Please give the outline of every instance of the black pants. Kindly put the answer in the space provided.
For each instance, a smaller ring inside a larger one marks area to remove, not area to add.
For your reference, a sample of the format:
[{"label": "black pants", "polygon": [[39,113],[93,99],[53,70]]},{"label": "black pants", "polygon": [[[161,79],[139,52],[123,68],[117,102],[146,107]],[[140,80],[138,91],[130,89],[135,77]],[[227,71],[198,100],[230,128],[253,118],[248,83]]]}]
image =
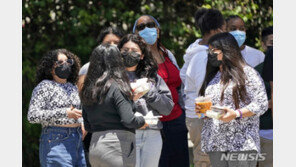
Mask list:
[{"label": "black pants", "polygon": [[170,121],[162,122],[163,124],[162,134],[163,136],[163,144],[161,156],[160,158],[159,167],[189,167],[189,159],[188,142],[187,135],[188,131],[186,127],[185,119],[185,115],[183,111],[182,115],[175,119]]},{"label": "black pants", "polygon": [[87,165],[87,167],[91,167],[89,160],[89,148],[92,136],[92,135],[93,134],[88,132],[83,141],[84,150],[86,163]]}]

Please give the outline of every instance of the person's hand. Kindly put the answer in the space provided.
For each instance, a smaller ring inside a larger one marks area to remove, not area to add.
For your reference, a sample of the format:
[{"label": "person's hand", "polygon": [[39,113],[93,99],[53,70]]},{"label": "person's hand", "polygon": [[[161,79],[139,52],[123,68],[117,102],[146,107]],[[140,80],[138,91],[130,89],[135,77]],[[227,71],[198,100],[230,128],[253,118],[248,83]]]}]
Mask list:
[{"label": "person's hand", "polygon": [[145,124],[140,128],[138,129],[142,130],[147,128],[146,127],[150,126],[145,122]]},{"label": "person's hand", "polygon": [[68,116],[68,118],[74,118],[76,120],[80,118],[81,116],[82,118],[82,110],[77,110],[79,109],[73,108],[71,105],[71,108],[70,108],[66,111]]},{"label": "person's hand", "polygon": [[88,132],[86,131],[83,123],[81,124],[82,134],[82,141],[83,141]]},{"label": "person's hand", "polygon": [[201,107],[197,105],[195,105],[195,110],[196,114],[200,113],[200,111]]},{"label": "person's hand", "polygon": [[133,99],[133,101],[136,101],[144,95],[144,93],[137,93],[139,94],[134,94]]},{"label": "person's hand", "polygon": [[[203,113],[200,112],[201,107],[197,105],[195,105],[195,111],[198,116],[202,117],[202,120],[203,119],[208,119],[208,116],[207,118],[206,113]],[[205,116],[203,118],[202,115],[202,114]]]},{"label": "person's hand", "polygon": [[236,118],[236,112],[234,110],[227,107],[224,108],[224,109],[226,113],[220,117],[220,120],[224,122],[229,122],[234,119]]}]

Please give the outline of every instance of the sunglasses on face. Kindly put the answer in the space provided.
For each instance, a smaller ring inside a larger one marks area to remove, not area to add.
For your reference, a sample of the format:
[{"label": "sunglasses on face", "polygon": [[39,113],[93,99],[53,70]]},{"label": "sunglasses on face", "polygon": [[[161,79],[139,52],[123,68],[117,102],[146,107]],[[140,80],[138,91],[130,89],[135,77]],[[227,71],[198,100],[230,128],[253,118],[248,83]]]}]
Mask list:
[{"label": "sunglasses on face", "polygon": [[65,62],[72,66],[74,64],[74,60],[72,59],[68,59],[65,61],[63,61],[59,60],[61,61],[56,61],[57,66],[64,64]]},{"label": "sunglasses on face", "polygon": [[147,23],[142,23],[136,26],[136,28],[139,32],[140,31],[144,29],[146,28],[144,27],[153,28],[157,25],[153,22],[149,22]]}]

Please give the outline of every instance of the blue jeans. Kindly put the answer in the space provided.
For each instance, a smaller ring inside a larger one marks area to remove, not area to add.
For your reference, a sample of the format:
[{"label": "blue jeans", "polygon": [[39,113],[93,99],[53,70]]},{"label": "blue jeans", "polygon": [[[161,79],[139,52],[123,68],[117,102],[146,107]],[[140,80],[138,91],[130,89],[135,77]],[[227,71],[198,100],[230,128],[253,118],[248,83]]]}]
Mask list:
[{"label": "blue jeans", "polygon": [[40,162],[42,167],[86,167],[85,157],[83,148],[82,139],[82,132],[80,127],[75,128],[57,127],[50,126],[42,129],[40,140],[39,153]]},{"label": "blue jeans", "polygon": [[162,148],[162,140],[160,130],[153,130],[149,129],[147,130],[136,130],[136,167],[158,167],[161,152]]}]

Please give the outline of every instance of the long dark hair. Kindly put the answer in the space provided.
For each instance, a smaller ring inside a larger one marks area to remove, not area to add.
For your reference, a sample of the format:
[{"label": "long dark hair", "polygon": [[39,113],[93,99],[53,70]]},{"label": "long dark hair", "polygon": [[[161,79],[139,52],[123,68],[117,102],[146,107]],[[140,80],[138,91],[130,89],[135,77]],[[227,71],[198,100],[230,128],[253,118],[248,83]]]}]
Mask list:
[{"label": "long dark hair", "polygon": [[49,51],[41,58],[38,68],[37,66],[36,77],[36,84],[40,83],[43,79],[53,80],[52,71],[55,63],[58,59],[58,55],[60,54],[64,54],[68,59],[72,59],[74,60],[74,64],[71,67],[71,74],[67,80],[67,82],[69,82],[75,85],[78,79],[78,73],[80,69],[81,65],[80,64],[80,59],[74,54],[66,49],[56,49],[54,50]]},{"label": "long dark hair", "polygon": [[121,57],[120,52],[116,46],[102,44],[95,48],[92,53],[90,57],[90,63],[88,71],[85,78],[84,85],[80,93],[81,101],[83,105],[91,105],[97,102],[101,104],[104,100],[107,93],[112,83],[116,82],[122,92],[129,98],[131,98],[131,89],[128,78],[125,72],[125,68]]},{"label": "long dark hair", "polygon": [[110,34],[114,34],[115,35],[119,38],[122,38],[124,34],[122,30],[120,28],[116,27],[106,27],[108,28],[103,28],[105,29],[101,30],[99,36],[97,38],[97,43],[100,44],[102,43],[106,35]]},{"label": "long dark hair", "polygon": [[[245,84],[246,80],[246,76],[243,69],[246,64],[242,56],[238,45],[234,37],[229,33],[220,33],[213,36],[209,39],[209,44],[214,48],[221,50],[223,53],[222,64],[221,81],[223,86],[221,94],[221,103],[224,99],[224,92],[231,80],[234,84],[232,91],[232,95],[235,105],[236,109],[239,108],[239,103],[241,99],[245,103],[247,96]],[[207,65],[206,76],[201,89],[200,94],[204,96],[206,87],[216,74],[220,68],[213,68],[208,61]]]},{"label": "long dark hair", "polygon": [[137,77],[142,78],[146,77],[151,80],[155,80],[158,68],[158,66],[155,60],[152,56],[151,53],[147,47],[146,43],[144,41],[139,35],[135,34],[128,34],[122,38],[119,43],[118,48],[121,49],[125,43],[131,41],[139,46],[140,49],[144,55],[144,58],[141,60],[140,61],[137,67],[135,72],[136,72]]}]

